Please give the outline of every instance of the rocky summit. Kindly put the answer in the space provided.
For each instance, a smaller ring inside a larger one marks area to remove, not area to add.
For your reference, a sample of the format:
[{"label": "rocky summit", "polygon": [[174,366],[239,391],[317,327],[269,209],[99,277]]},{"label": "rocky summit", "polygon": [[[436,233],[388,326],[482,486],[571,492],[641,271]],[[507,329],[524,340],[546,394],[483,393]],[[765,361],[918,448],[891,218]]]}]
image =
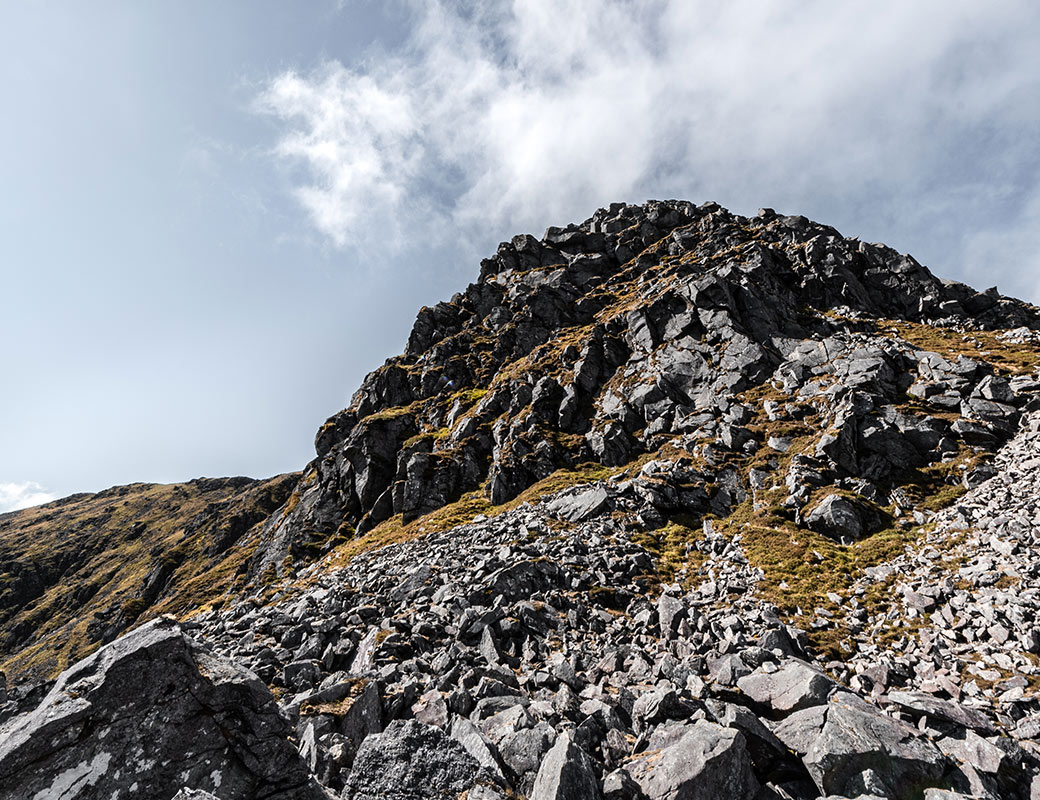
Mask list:
[{"label": "rocky summit", "polygon": [[170,488],[135,484],[0,517],[0,800],[151,798],[187,800],[516,800],[807,800],[811,798],[1040,799],[1040,309],[997,293],[939,279],[911,257],[766,208],[748,219],[711,204],[669,201],[603,208],[583,223],[515,237],[480,265],[479,279],[449,301],[420,311],[403,354],[384,363],[316,433],[316,458],[300,472],[269,480],[202,479]]}]

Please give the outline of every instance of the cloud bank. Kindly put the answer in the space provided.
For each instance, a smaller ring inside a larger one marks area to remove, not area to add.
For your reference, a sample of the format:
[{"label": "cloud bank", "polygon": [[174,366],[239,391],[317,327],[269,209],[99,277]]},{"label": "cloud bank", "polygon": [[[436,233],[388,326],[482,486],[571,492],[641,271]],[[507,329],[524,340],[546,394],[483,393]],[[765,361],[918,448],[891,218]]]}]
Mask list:
[{"label": "cloud bank", "polygon": [[25,482],[21,483],[0,483],[0,513],[18,510],[49,502],[55,500],[57,496],[48,492],[39,484],[32,482]]},{"label": "cloud bank", "polygon": [[288,71],[271,80],[257,106],[282,122],[276,154],[298,167],[296,194],[314,226],[339,247],[400,244],[449,230],[466,241],[486,247],[487,236],[584,218],[609,201],[679,196],[695,200],[714,199],[746,212],[765,204],[857,228],[845,233],[877,232],[895,243],[923,247],[966,279],[1010,279],[1017,291],[1040,293],[1040,234],[1034,224],[1040,203],[1040,156],[1034,142],[1040,122],[1040,50],[1035,47],[1040,11],[1023,0],[989,4],[940,0],[916,2],[691,2],[687,0],[518,0],[511,5],[497,3],[460,4],[441,1],[412,5],[414,26],[405,47],[352,65],[330,60],[309,71]]}]

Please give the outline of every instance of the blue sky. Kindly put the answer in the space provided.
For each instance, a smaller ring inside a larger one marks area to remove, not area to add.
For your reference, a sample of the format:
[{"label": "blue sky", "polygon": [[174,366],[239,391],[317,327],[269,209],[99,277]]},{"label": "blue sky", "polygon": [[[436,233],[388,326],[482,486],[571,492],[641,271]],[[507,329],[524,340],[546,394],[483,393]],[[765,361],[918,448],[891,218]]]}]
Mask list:
[{"label": "blue sky", "polygon": [[1040,301],[1040,12],[1028,2],[699,2],[695,0],[529,0],[515,3],[385,2],[68,2],[11,2],[0,7],[0,264],[4,379],[0,396],[0,509],[133,481],[178,481],[201,475],[269,475],[302,467],[312,455],[312,434],[326,417],[345,405],[365,373],[402,348],[418,307],[453,295],[476,277],[479,259],[514,233],[583,219],[609,202],[671,197],[716,201],[744,214],[763,206],[814,217],[844,232],[910,252],[940,275]]}]

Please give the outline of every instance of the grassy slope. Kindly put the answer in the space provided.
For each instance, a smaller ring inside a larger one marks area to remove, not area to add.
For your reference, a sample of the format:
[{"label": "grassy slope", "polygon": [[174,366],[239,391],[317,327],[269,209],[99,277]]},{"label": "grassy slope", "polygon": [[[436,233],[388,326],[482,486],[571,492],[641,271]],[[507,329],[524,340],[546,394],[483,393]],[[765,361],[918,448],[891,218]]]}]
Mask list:
[{"label": "grassy slope", "polygon": [[[93,651],[102,641],[126,626],[163,613],[183,615],[207,603],[216,603],[238,580],[239,568],[253,551],[249,532],[285,500],[298,476],[286,475],[263,481],[216,479],[169,485],[139,484],[113,488],[94,495],[77,495],[36,508],[0,515],[0,668],[13,678],[50,676]],[[154,590],[146,590],[149,575],[153,575]]]}]

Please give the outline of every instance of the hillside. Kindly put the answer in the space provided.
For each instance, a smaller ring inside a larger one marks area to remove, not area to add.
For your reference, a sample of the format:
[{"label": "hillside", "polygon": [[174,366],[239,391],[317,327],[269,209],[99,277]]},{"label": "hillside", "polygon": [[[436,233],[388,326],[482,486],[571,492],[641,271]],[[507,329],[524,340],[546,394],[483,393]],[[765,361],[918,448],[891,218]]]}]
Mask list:
[{"label": "hillside", "polygon": [[201,479],[174,485],[138,484],[116,487],[97,494],[81,494],[19,512],[0,514],[0,668],[11,678],[50,677],[139,622],[167,612],[182,613],[221,599],[242,577],[242,567],[255,548],[247,533],[285,502],[298,476],[294,474],[259,482],[245,478]]},{"label": "hillside", "polygon": [[[938,278],[911,257],[766,208],[748,219],[711,203],[613,204],[582,223],[514,238],[481,264],[479,279],[449,301],[420,311],[405,351],[368,375],[348,406],[320,426],[314,459],[298,476],[123,488],[0,517],[0,616],[12,686],[0,718],[0,799],[48,794],[70,773],[83,797],[109,797],[134,785],[154,796],[241,798],[598,798],[1033,797],[1040,788],[1040,573],[1039,568],[1040,310],[1023,302]],[[47,685],[21,680],[64,668],[106,641],[106,646]],[[127,626],[171,613],[117,639]],[[112,690],[130,675],[133,692]]]}]

